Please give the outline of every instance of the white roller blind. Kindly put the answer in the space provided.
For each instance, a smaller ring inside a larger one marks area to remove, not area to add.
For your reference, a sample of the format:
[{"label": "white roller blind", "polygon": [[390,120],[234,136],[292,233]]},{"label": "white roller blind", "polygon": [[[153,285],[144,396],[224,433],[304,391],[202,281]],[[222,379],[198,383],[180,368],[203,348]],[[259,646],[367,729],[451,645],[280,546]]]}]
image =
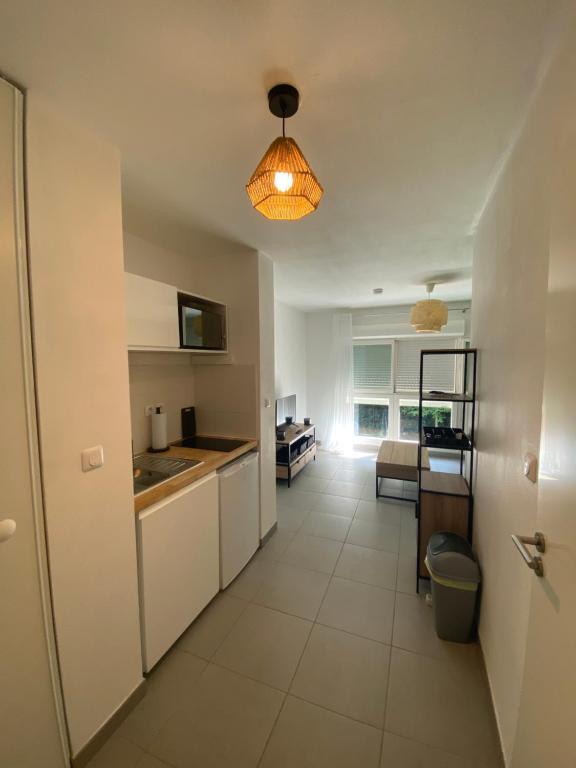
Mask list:
[{"label": "white roller blind", "polygon": [[391,372],[392,356],[390,344],[354,344],[354,385],[355,389],[391,388]]},{"label": "white roller blind", "polygon": [[[419,387],[421,349],[455,349],[455,339],[439,338],[434,339],[411,339],[401,340],[397,343],[396,374],[395,388],[397,392],[405,392],[418,391]],[[455,392],[455,364],[456,356],[450,355],[433,355],[425,357],[423,391],[437,390],[447,392]]]}]

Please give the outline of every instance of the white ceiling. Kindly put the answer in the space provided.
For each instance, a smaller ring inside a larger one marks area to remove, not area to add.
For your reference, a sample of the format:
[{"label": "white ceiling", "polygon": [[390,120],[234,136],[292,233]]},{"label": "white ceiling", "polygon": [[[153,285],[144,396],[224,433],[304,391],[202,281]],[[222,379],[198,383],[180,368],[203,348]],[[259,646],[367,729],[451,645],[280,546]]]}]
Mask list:
[{"label": "white ceiling", "polygon": [[[435,291],[438,298],[462,299],[470,296],[471,235],[497,167],[526,108],[562,0],[204,0],[97,0],[3,0],[0,11],[0,70],[26,87],[40,89],[119,147],[123,157],[124,193],[130,216],[169,222],[183,231],[199,230],[267,252],[277,263],[277,289],[280,300],[302,307],[407,303],[424,296],[423,281],[439,274],[450,280]],[[267,112],[266,89],[283,80],[297,85],[302,95],[300,112],[287,124],[326,190],[318,212],[296,223],[268,222],[251,208],[243,186],[281,124]],[[372,296],[373,286],[385,289],[379,297]]]}]

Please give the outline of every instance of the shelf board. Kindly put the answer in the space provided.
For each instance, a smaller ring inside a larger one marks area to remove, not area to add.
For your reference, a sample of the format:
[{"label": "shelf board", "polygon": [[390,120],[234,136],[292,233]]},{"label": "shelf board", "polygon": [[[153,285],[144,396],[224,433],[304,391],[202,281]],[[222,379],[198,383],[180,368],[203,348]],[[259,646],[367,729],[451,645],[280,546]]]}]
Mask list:
[{"label": "shelf board", "polygon": [[430,355],[441,354],[439,355],[448,354],[462,355],[465,354],[473,354],[477,352],[477,348],[470,348],[458,349],[453,348],[449,349],[427,349],[421,350],[421,354],[426,356]]},{"label": "shelf board", "polygon": [[467,497],[471,495],[467,480],[461,475],[453,473],[427,471],[421,472],[420,488],[421,492],[428,492],[433,493]]},{"label": "shelf board", "polygon": [[460,402],[469,403],[474,402],[472,397],[466,394],[450,393],[435,394],[422,392],[422,402],[431,401]]}]

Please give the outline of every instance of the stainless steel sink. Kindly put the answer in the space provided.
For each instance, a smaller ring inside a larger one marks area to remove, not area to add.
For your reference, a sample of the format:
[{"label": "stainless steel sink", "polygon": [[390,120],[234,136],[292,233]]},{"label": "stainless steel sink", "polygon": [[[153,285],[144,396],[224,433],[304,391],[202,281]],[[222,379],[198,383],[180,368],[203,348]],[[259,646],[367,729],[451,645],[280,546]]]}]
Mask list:
[{"label": "stainless steel sink", "polygon": [[176,459],[165,457],[155,456],[148,454],[142,454],[133,458],[133,472],[134,494],[138,494],[183,472],[194,467],[202,464],[203,462],[195,460],[183,459]]}]

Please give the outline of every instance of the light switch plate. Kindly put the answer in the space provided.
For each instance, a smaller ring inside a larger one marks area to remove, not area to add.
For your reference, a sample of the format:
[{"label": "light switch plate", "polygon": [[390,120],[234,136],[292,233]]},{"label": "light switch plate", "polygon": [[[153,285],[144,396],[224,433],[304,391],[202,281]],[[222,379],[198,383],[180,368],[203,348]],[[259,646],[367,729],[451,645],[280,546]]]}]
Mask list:
[{"label": "light switch plate", "polygon": [[99,468],[104,464],[103,446],[99,445],[83,450],[81,454],[82,462],[82,471],[87,472]]}]

